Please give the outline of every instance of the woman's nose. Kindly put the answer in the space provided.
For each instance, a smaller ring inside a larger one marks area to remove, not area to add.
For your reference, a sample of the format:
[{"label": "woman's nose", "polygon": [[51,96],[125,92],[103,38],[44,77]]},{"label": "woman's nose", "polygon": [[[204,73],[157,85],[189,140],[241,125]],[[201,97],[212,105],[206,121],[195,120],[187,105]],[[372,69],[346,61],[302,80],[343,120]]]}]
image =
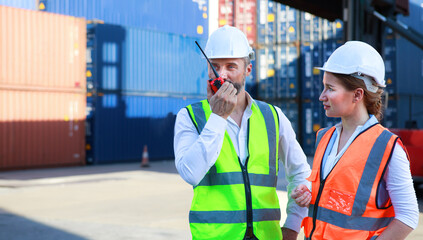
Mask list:
[{"label": "woman's nose", "polygon": [[326,90],[323,90],[319,97],[319,101],[323,101],[322,102],[326,100],[325,91]]}]

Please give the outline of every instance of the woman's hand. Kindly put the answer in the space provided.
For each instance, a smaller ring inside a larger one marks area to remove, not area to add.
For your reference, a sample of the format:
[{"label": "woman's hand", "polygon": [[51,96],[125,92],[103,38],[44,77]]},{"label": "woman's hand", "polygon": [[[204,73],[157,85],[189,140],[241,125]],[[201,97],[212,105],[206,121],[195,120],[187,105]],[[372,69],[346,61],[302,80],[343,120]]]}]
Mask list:
[{"label": "woman's hand", "polygon": [[312,197],[310,190],[304,185],[302,183],[295,188],[291,194],[291,198],[294,199],[298,206],[299,205],[301,207],[308,207]]}]

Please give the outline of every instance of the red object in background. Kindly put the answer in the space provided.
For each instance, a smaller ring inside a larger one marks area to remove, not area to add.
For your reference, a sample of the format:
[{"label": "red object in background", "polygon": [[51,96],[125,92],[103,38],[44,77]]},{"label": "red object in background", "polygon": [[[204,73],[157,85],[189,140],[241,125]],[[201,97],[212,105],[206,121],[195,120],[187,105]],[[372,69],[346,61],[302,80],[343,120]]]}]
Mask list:
[{"label": "red object in background", "polygon": [[257,34],[257,29],[256,25],[257,19],[257,0],[219,0],[219,27],[226,25],[234,26],[238,28],[246,34],[248,40],[250,45],[252,45],[256,42]]},{"label": "red object in background", "polygon": [[410,158],[410,166],[411,172],[413,179],[419,181],[423,181],[423,130],[413,129],[390,129],[390,131],[394,133],[400,137],[403,143],[406,148]]}]

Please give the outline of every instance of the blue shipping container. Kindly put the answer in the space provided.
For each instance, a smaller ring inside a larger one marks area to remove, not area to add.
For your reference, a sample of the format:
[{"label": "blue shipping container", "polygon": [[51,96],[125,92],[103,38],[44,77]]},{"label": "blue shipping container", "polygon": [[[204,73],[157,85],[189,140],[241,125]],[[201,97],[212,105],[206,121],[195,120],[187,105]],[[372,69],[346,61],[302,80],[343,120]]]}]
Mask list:
[{"label": "blue shipping container", "polygon": [[277,36],[276,43],[281,44],[293,43],[299,39],[299,33],[300,13],[299,11],[295,9],[282,4],[277,3],[277,20],[278,18],[277,24]]},{"label": "blue shipping container", "polygon": [[301,98],[308,99],[318,100],[322,90],[322,79],[323,75],[318,69],[314,69],[323,65],[321,50],[321,44],[318,42],[308,43],[304,42],[304,43],[301,47],[301,85]]},{"label": "blue shipping container", "polygon": [[[421,94],[421,90],[423,87],[423,50],[419,48],[415,45],[402,37],[398,37],[396,40],[397,68],[397,79],[394,83],[396,89],[396,93],[401,94]],[[415,0],[410,0],[409,10],[410,12],[409,16],[405,17],[405,16],[398,17],[399,20],[423,35],[423,8],[421,5],[421,1]]]},{"label": "blue shipping container", "polygon": [[315,143],[316,135],[317,131],[323,127],[323,124],[326,117],[322,113],[322,104],[318,100],[304,99],[302,102],[302,110],[303,118],[302,116],[303,121],[302,130],[302,140],[301,144],[304,151],[307,155],[314,155],[315,147]]},{"label": "blue shipping container", "polygon": [[266,47],[265,48],[257,49],[258,56],[257,60],[258,64],[256,65],[259,77],[259,81],[258,86],[259,87],[258,96],[261,99],[271,99],[277,96],[277,84],[275,72],[276,72],[275,67],[275,57],[274,46]]},{"label": "blue shipping container", "polygon": [[109,0],[39,0],[46,8],[39,10],[85,18],[89,20],[95,19],[103,21],[110,24],[124,25],[185,35],[195,37],[208,38],[208,0],[181,0],[177,1],[171,0],[127,0],[123,1]]},{"label": "blue shipping container", "polygon": [[321,40],[321,23],[322,19],[311,14],[306,12],[302,12],[301,15],[301,29],[302,33],[301,38],[301,42],[316,42]]},{"label": "blue shipping container", "polygon": [[141,161],[144,144],[148,146],[150,160],[161,159],[174,159],[173,146],[174,125],[177,113],[180,109],[202,99],[188,98],[152,97],[140,96],[129,93],[113,93],[101,92],[96,96],[87,98],[88,109],[95,112],[87,115],[87,143],[89,146],[87,153],[87,162],[96,164],[103,163],[121,162],[130,161]]},{"label": "blue shipping container", "polygon": [[397,68],[396,64],[397,60],[396,51],[396,37],[392,30],[388,28],[388,32],[385,37],[384,40],[384,46],[383,55],[385,66],[385,74],[386,86],[385,91],[389,93],[390,94],[395,94],[396,92],[396,85],[397,77],[396,79]]},{"label": "blue shipping container", "polygon": [[273,45],[276,41],[276,29],[277,15],[276,17],[277,9],[277,3],[270,1],[266,0],[262,0],[258,2],[257,19],[257,40],[260,45]]},{"label": "blue shipping container", "polygon": [[298,76],[299,78],[298,71],[298,64],[299,57],[298,59],[299,50],[296,45],[278,45],[276,49],[277,49],[276,55],[278,63],[280,60],[280,68],[278,65],[277,73],[279,86],[278,87],[278,97],[287,98],[294,98],[298,96]]},{"label": "blue shipping container", "polygon": [[173,34],[107,24],[88,25],[87,67],[88,73],[87,87],[104,90],[135,92],[146,95],[175,96],[197,95],[206,96],[207,80],[207,63],[195,43],[196,40],[205,47],[205,40]]},{"label": "blue shipping container", "polygon": [[385,109],[383,119],[386,127],[391,128],[423,128],[423,95],[405,94],[400,95],[396,94],[397,95],[390,96],[387,102],[387,107],[385,104]]},{"label": "blue shipping container", "polygon": [[37,4],[38,1],[36,0],[0,0],[0,5],[12,7],[26,9],[32,10],[36,10],[38,9]]},{"label": "blue shipping container", "polygon": [[299,113],[298,102],[294,99],[281,99],[283,100],[269,101],[269,103],[274,105],[280,108],[285,116],[286,116],[291,123],[293,129],[297,134],[299,131]]}]

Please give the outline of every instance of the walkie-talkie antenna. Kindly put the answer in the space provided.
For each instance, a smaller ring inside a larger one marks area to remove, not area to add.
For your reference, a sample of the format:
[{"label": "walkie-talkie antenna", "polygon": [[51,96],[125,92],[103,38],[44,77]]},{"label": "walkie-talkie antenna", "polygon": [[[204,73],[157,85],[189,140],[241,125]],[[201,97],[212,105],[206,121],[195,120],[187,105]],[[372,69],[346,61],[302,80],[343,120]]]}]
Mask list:
[{"label": "walkie-talkie antenna", "polygon": [[216,78],[219,78],[219,76],[217,72],[206,55],[196,40],[195,42],[205,57],[211,67],[214,74]]}]

